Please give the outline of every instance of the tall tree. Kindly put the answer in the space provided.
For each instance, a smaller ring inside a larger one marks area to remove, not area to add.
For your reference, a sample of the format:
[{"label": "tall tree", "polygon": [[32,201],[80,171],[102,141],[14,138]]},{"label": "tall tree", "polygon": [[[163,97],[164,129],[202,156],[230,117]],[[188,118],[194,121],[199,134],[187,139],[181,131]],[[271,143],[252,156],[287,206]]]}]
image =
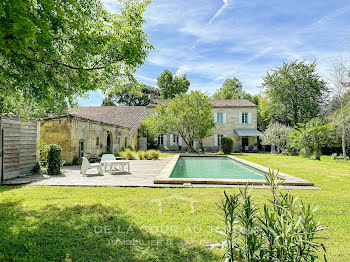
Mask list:
[{"label": "tall tree", "polygon": [[310,63],[294,61],[290,63],[284,63],[282,67],[278,68],[271,73],[267,72],[267,76],[263,77],[263,81],[262,86],[265,91],[265,93],[269,98],[270,102],[267,109],[273,121],[277,121],[287,125],[295,125],[299,123],[305,123],[318,115],[325,94],[328,90],[326,84],[316,72],[316,62]]},{"label": "tall tree", "polygon": [[332,120],[334,121],[335,127],[339,130],[341,134],[342,148],[343,157],[346,158],[346,142],[348,134],[347,133],[350,118],[349,114],[350,104],[350,71],[345,65],[341,56],[340,55],[338,60],[333,66],[333,70],[331,74],[331,78],[334,94],[333,102],[334,100],[336,105],[334,108],[336,109],[333,115]]},{"label": "tall tree", "polygon": [[149,115],[144,122],[144,124],[149,131],[155,136],[167,133],[179,134],[188,147],[190,152],[195,152],[193,141],[197,141],[201,142],[203,138],[212,135],[213,130],[215,127],[211,104],[209,98],[204,94],[198,91],[192,91],[188,94],[178,95],[165,106],[160,104],[156,107],[157,115]]},{"label": "tall tree", "polygon": [[213,96],[214,99],[236,99],[244,95],[242,83],[236,78],[229,78],[225,80],[221,88],[214,93]]},{"label": "tall tree", "polygon": [[148,43],[148,39],[142,28],[144,22],[143,15],[145,8],[151,1],[146,0],[142,1],[120,0],[121,6],[118,14],[111,14],[106,11],[99,0],[67,0],[63,1],[49,0],[26,0],[22,1],[4,0],[0,6],[0,99],[2,112],[11,112],[21,115],[29,114],[34,116],[45,112],[47,107],[53,110],[64,110],[69,102],[91,90],[112,88],[125,79],[133,79],[132,75],[137,67],[141,66],[152,46]]},{"label": "tall tree", "polygon": [[158,98],[160,94],[159,89],[149,86],[142,84],[137,84],[128,83],[123,87],[111,92],[103,99],[102,106],[113,106],[117,105],[138,106],[145,106],[149,104],[152,98]]},{"label": "tall tree", "polygon": [[181,77],[177,76],[173,76],[172,72],[168,70],[164,70],[164,71],[157,79],[157,84],[161,92],[162,97],[166,99],[173,98],[178,94],[183,94],[187,92],[189,88],[190,84],[189,80],[187,78],[186,74]]}]

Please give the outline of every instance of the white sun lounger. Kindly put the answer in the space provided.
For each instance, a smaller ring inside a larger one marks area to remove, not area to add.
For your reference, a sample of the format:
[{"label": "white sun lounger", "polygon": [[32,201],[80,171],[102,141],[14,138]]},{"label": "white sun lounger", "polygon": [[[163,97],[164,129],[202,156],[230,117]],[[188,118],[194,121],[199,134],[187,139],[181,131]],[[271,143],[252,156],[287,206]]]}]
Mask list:
[{"label": "white sun lounger", "polygon": [[99,174],[104,175],[103,173],[103,169],[101,164],[95,163],[91,164],[86,157],[82,157],[83,160],[82,163],[80,172],[82,176],[85,176],[88,169],[96,168],[97,169]]}]

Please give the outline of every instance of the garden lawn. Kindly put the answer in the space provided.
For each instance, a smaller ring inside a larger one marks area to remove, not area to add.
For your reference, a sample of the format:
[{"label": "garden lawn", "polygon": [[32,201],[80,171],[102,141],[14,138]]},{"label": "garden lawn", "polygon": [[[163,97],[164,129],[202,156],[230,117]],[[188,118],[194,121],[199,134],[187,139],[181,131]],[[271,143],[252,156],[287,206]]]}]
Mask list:
[{"label": "garden lawn", "polygon": [[[0,192],[0,261],[209,261],[221,261],[223,252],[219,249],[207,249],[204,245],[221,243],[223,236],[214,231],[223,225],[217,204],[222,199],[224,189],[214,188],[195,189],[191,188],[175,189],[96,187],[63,187],[29,186],[18,187],[2,186]],[[332,160],[328,157],[322,157],[321,161],[310,160],[297,157],[262,154],[246,154],[238,156],[253,162],[296,176],[312,181],[323,190],[292,190],[293,194],[320,207],[316,214],[323,225],[330,227],[319,236],[328,238],[319,240],[325,244],[329,261],[350,261],[350,163]],[[258,207],[267,202],[270,192],[265,189],[252,189]],[[230,192],[238,189],[225,189]],[[193,200],[193,206],[189,200]]]}]

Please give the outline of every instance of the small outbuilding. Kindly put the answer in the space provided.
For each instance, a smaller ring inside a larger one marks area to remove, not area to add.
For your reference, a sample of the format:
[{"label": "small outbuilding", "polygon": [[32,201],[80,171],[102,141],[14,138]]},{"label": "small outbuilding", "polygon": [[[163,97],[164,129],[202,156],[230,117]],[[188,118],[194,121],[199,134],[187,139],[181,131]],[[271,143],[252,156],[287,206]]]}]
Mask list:
[{"label": "small outbuilding", "polygon": [[36,162],[37,156],[37,148],[39,141],[37,127],[38,129],[37,121],[33,120],[29,121],[24,121],[17,117],[5,115],[0,115],[0,165],[1,183],[6,180],[21,176],[29,175]]},{"label": "small outbuilding", "polygon": [[147,114],[146,107],[140,106],[101,106],[97,107],[91,106],[83,106],[76,109],[70,109],[67,115],[57,116],[52,117],[41,120],[40,134],[40,138],[44,143],[61,145],[62,149],[62,156],[67,164],[74,164],[79,161],[83,156],[88,157],[92,155],[97,156],[105,152],[117,153],[119,151],[129,147],[135,150],[139,147],[138,142],[138,130],[141,125],[142,120],[146,118]]}]

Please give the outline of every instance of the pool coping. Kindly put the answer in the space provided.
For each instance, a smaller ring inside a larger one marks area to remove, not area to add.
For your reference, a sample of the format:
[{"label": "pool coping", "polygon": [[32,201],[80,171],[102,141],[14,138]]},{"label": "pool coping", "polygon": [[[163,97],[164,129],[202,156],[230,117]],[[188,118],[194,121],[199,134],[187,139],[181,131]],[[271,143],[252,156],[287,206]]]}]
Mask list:
[{"label": "pool coping", "polygon": [[[213,157],[227,157],[245,164],[264,172],[270,172],[268,168],[246,160],[230,155],[187,155],[189,154],[183,155],[180,154],[172,156],[172,158],[155,179],[153,184],[212,184],[235,185],[267,185],[267,180],[247,179],[218,179],[196,178],[174,178],[170,177],[172,171],[176,164],[180,156]],[[270,169],[272,172],[277,173],[278,171],[278,176],[284,179],[283,186],[314,186],[314,183],[305,179],[303,179],[272,169]]]}]

